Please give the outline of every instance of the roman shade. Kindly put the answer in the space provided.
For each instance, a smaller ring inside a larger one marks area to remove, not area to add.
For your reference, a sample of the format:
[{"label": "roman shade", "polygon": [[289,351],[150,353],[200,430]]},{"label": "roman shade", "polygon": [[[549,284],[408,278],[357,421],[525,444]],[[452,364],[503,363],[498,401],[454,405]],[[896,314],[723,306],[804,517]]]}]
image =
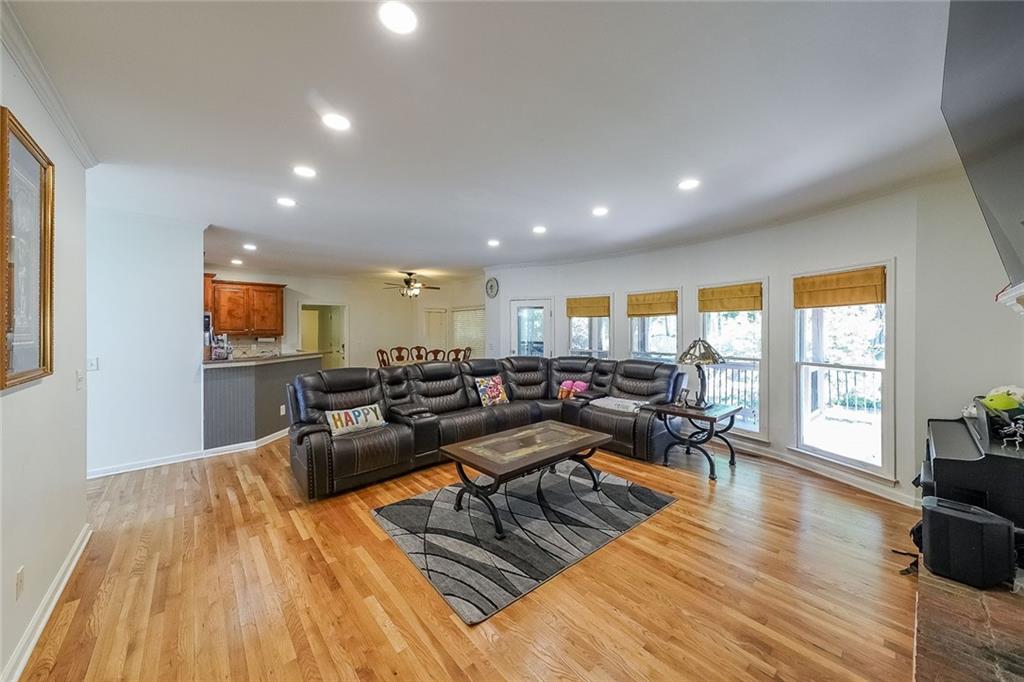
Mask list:
[{"label": "roman shade", "polygon": [[566,313],[568,317],[610,317],[610,296],[592,296],[590,297],[575,297],[566,299]]},{"label": "roman shade", "polygon": [[753,282],[726,286],[699,288],[698,293],[698,311],[702,313],[711,312],[725,312],[758,311],[762,310],[763,303],[762,282]]},{"label": "roman shade", "polygon": [[881,304],[886,302],[886,274],[885,265],[854,270],[799,277],[793,279],[794,295],[794,307],[798,309],[854,305]]},{"label": "roman shade", "polygon": [[676,315],[678,308],[678,292],[674,290],[632,294],[627,295],[627,316],[634,317],[665,315]]}]

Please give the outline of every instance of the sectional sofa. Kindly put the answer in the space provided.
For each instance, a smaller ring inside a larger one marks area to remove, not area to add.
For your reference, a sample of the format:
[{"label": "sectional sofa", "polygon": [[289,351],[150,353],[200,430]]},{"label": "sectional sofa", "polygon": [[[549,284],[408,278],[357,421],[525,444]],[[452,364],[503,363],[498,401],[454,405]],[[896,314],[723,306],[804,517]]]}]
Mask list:
[{"label": "sectional sofa", "polygon": [[[651,405],[672,401],[687,377],[675,365],[635,360],[599,360],[581,357],[510,357],[501,359],[474,359],[462,362],[427,362],[400,367],[335,369],[300,375],[287,385],[291,467],[300,489],[311,501],[446,460],[439,449],[448,444],[548,419],[557,420],[610,434],[614,438],[605,448],[629,457],[651,461],[671,441]],[[333,436],[324,412],[347,409],[376,403],[387,419],[385,426]],[[481,404],[474,379],[501,374],[510,402],[486,407]],[[609,409],[591,403],[606,396],[647,403],[634,412]],[[569,399],[557,399],[559,385],[566,380],[586,382],[588,390]]]}]

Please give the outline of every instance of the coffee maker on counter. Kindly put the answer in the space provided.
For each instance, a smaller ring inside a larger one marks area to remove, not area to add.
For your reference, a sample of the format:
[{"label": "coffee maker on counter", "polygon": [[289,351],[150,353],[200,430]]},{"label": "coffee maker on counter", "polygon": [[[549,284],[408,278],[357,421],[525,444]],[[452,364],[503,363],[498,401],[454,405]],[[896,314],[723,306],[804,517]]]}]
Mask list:
[{"label": "coffee maker on counter", "polygon": [[227,334],[215,335],[212,323],[212,314],[209,312],[204,312],[203,320],[204,328],[204,360],[228,360],[232,358],[233,348],[228,338]]}]

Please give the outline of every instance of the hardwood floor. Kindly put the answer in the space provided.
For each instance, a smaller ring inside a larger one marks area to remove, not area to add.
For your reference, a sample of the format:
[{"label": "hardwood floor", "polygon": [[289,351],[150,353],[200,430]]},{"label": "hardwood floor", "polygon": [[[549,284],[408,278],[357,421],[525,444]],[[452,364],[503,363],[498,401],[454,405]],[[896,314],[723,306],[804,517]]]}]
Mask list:
[{"label": "hardwood floor", "polygon": [[286,439],[257,450],[91,480],[89,494],[94,533],[21,679],[86,680],[505,679],[911,679],[916,578],[898,575],[907,558],[891,554],[890,547],[910,549],[907,530],[916,517],[914,511],[784,465],[742,455],[734,472],[719,455],[719,481],[709,483],[703,457],[674,457],[675,470],[599,453],[594,466],[677,496],[679,501],[478,626],[465,626],[371,518],[369,509],[457,481],[452,465],[438,466],[321,502],[303,503],[295,492],[287,462]]}]

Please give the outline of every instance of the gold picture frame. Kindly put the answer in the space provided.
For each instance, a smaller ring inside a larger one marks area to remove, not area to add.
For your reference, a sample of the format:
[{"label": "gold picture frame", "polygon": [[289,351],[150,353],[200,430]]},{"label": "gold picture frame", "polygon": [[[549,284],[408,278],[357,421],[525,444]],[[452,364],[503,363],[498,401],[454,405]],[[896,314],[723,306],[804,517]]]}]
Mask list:
[{"label": "gold picture frame", "polygon": [[0,241],[0,291],[0,390],[40,379],[53,374],[53,275],[54,165],[11,111],[5,107],[0,107],[0,224],[2,231]]}]

